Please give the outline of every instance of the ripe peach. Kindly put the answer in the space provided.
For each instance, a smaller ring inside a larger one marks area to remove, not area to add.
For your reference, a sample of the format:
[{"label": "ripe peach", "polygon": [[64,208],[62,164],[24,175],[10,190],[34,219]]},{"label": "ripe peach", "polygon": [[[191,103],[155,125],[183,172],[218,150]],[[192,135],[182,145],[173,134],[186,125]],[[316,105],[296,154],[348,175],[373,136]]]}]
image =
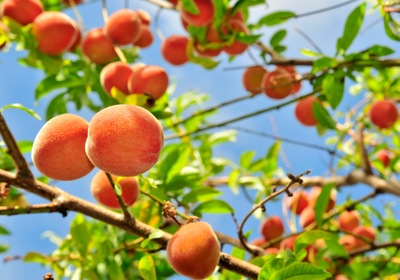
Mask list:
[{"label": "ripe peach", "polygon": [[341,213],[338,217],[338,224],[340,229],[346,231],[352,231],[357,227],[359,226],[360,221],[360,217],[359,213],[355,210],[351,210],[353,211],[346,211]]},{"label": "ripe peach", "polygon": [[178,4],[178,0],[167,0],[167,1],[176,6]]},{"label": "ripe peach", "polygon": [[292,92],[290,93],[294,94],[298,92],[301,88],[301,82],[293,82],[294,81],[299,78],[299,74],[297,72],[295,67],[290,65],[279,65],[278,64],[277,69],[283,69],[289,72],[292,76],[292,85],[293,85]]},{"label": "ripe peach", "polygon": [[349,278],[342,274],[339,274],[335,276],[334,280],[349,280]]},{"label": "ripe peach", "polygon": [[248,49],[248,44],[235,40],[232,44],[224,47],[223,50],[225,52],[230,55],[237,55],[241,54]]},{"label": "ripe peach", "polygon": [[145,25],[142,24],[141,29],[141,33],[139,38],[133,44],[138,47],[142,48],[146,48],[150,46],[153,43],[154,39],[151,29],[150,30],[149,26]]},{"label": "ripe peach", "polygon": [[[105,172],[100,170],[93,178],[91,182],[91,192],[94,198],[101,204],[107,207],[115,209],[119,209],[121,207],[116,196],[113,188]],[[137,177],[127,177],[119,178],[116,176],[112,175],[113,180],[115,184],[119,184],[121,188],[123,201],[125,202],[126,206],[130,206],[134,204],[138,198],[139,192],[139,183]]]},{"label": "ripe peach", "polygon": [[188,60],[187,48],[189,41],[189,40],[186,36],[174,35],[167,38],[162,42],[161,51],[162,54],[165,60],[174,65],[178,66],[184,64],[189,61]]},{"label": "ripe peach", "polygon": [[262,236],[261,238],[257,238],[251,241],[251,245],[252,244],[256,246],[263,247],[266,243],[267,242]]},{"label": "ripe peach", "polygon": [[284,232],[284,226],[282,220],[279,216],[270,216],[270,217],[264,220],[261,225],[260,231],[266,241],[267,241],[280,237]]},{"label": "ripe peach", "polygon": [[134,42],[138,39],[140,35],[141,19],[138,13],[135,11],[127,9],[120,9],[111,15],[105,26],[104,30],[106,34],[115,44],[120,45],[126,45],[130,44]]},{"label": "ripe peach", "polygon": [[140,20],[141,24],[144,25],[149,26],[151,22],[151,18],[150,14],[145,10],[139,9],[135,11],[138,13]]},{"label": "ripe peach", "polygon": [[288,96],[292,93],[293,89],[292,78],[291,74],[287,71],[283,69],[278,68],[271,72],[268,72],[263,76],[262,83],[263,92],[269,97],[273,99],[282,99]]},{"label": "ripe peach", "polygon": [[117,61],[118,62],[113,62],[107,65],[101,70],[100,77],[100,81],[102,86],[107,93],[111,96],[111,90],[114,86],[120,91],[126,95],[130,94],[129,93],[128,86],[128,81],[133,71],[129,65],[123,62]]},{"label": "ripe peach", "polygon": [[297,104],[295,108],[295,115],[298,121],[302,124],[306,126],[315,126],[318,122],[314,115],[313,110],[313,106],[314,102],[320,102],[319,99],[314,96],[308,96],[308,97],[301,99]]},{"label": "ripe peach", "polygon": [[4,0],[1,4],[0,8],[0,12],[1,16],[5,16],[10,18],[22,25],[26,25],[32,23],[37,16],[41,14],[44,10],[42,3],[38,0]]},{"label": "ripe peach", "polygon": [[62,0],[65,5],[69,6],[71,5],[71,1],[76,5],[78,5],[82,3],[84,1],[82,0]]},{"label": "ripe peach", "polygon": [[73,52],[75,52],[78,47],[80,46],[82,38],[82,34],[80,30],[79,29],[78,27],[77,31],[77,35],[73,43],[68,50],[68,51]]},{"label": "ripe peach", "polygon": [[132,73],[133,74],[137,71],[138,71],[146,66],[146,64],[138,62],[139,63],[133,63],[135,64],[131,65]]},{"label": "ripe peach", "polygon": [[89,58],[90,61],[96,64],[105,64],[110,62],[116,59],[117,55],[114,49],[114,46],[111,40],[104,33],[102,28],[96,28],[89,31],[84,37],[81,44],[82,51],[85,56]]},{"label": "ripe peach", "polygon": [[149,170],[158,160],[163,145],[164,137],[163,130],[159,122],[150,112],[143,108],[138,106],[121,104],[108,107],[96,113],[90,122],[88,131],[88,135],[85,148],[87,156],[93,164],[100,169],[116,176],[135,176],[143,173]]},{"label": "ripe peach", "polygon": [[309,205],[303,210],[299,217],[299,224],[304,228],[311,224],[315,221],[315,211],[313,206],[311,205]]},{"label": "ripe peach", "polygon": [[43,53],[49,55],[58,55],[68,50],[74,43],[78,34],[78,28],[76,23],[69,17],[64,13],[53,11],[48,12],[44,12],[37,16],[34,21],[32,28],[32,33],[38,42],[38,49]]},{"label": "ripe peach", "polygon": [[369,114],[371,122],[379,128],[381,129],[385,128],[389,128],[392,127],[397,120],[398,118],[398,111],[396,105],[393,101],[389,100],[379,100],[374,102],[371,106]]},{"label": "ripe peach", "polygon": [[273,247],[269,247],[265,249],[265,252],[268,254],[278,254],[280,250],[277,248]]},{"label": "ripe peach", "polygon": [[[362,236],[363,237],[371,242],[374,242],[375,240],[375,229],[371,227],[361,226],[360,226],[355,229],[354,229],[353,233],[356,235]],[[358,248],[366,246],[369,243],[364,242],[362,239],[358,238],[355,235],[355,248]]]},{"label": "ripe peach", "polygon": [[298,236],[299,235],[292,235],[282,240],[281,245],[281,249],[284,250],[288,248],[289,249],[292,251],[294,250],[294,244]]},{"label": "ripe peach", "polygon": [[189,13],[188,11],[184,10],[182,4],[181,6],[181,2],[178,3],[178,8],[180,11],[181,17],[185,19],[185,21],[189,23],[191,25],[199,27],[205,26],[213,21],[213,19],[215,12],[215,8],[212,0],[194,0],[194,2],[200,12],[197,14]]},{"label": "ripe peach", "polygon": [[227,35],[232,32],[235,33],[239,32],[244,30],[245,24],[245,20],[244,16],[242,12],[238,10],[233,14],[231,12],[231,8],[229,8],[226,13],[225,18],[225,20],[221,28],[222,32]]},{"label": "ripe peach", "polygon": [[353,236],[348,234],[343,236],[339,238],[339,244],[343,245],[346,251],[351,251],[356,248],[356,238]]},{"label": "ripe peach", "polygon": [[253,94],[257,94],[262,92],[261,83],[263,76],[267,71],[263,66],[261,66],[255,65],[257,66],[248,67],[243,74],[242,78],[242,82],[245,89]]},{"label": "ripe peach", "polygon": [[150,96],[155,100],[159,99],[166,91],[168,86],[169,81],[168,76],[166,72],[162,67],[149,65],[141,68],[133,73],[130,78],[128,82],[128,88],[130,93],[137,94],[146,94]]},{"label": "ripe peach", "polygon": [[166,251],[168,261],[174,270],[180,274],[192,279],[204,279],[210,276],[214,271],[219,262],[220,254],[220,246],[217,238],[211,226],[205,222],[196,222],[182,225],[168,242]]},{"label": "ripe peach", "polygon": [[308,194],[304,191],[301,190],[294,192],[292,197],[289,197],[288,202],[288,206],[290,210],[298,215],[300,215],[303,211],[309,204],[308,198]]},{"label": "ripe peach", "polygon": [[40,129],[34,141],[32,149],[32,160],[35,167],[44,175],[55,180],[74,180],[82,177],[88,174],[94,167],[86,155],[85,150],[85,143],[88,131],[88,122],[80,116],[69,114],[62,114],[51,119]]},{"label": "ripe peach", "polygon": [[376,156],[382,163],[384,167],[388,167],[390,163],[391,159],[391,157],[388,151],[386,150],[379,150],[376,154]]},{"label": "ripe peach", "polygon": [[[313,187],[310,192],[309,195],[309,201],[311,205],[315,206],[317,200],[322,190],[322,188],[320,187]],[[327,207],[325,211],[328,212],[332,210],[334,208],[336,199],[336,192],[333,190],[330,195],[330,199],[329,199]]]}]

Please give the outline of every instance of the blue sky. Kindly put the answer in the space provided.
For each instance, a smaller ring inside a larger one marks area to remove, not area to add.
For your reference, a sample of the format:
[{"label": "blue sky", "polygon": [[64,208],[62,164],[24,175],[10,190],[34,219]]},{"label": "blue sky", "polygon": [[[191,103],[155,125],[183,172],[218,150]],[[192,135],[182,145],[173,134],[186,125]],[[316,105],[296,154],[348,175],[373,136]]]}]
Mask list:
[{"label": "blue sky", "polygon": [[[217,104],[222,101],[247,94],[241,83],[242,70],[227,71],[223,68],[233,66],[245,66],[254,64],[247,53],[239,57],[231,63],[227,62],[228,57],[224,55],[219,57],[223,62],[213,71],[203,70],[200,66],[188,64],[178,67],[167,64],[160,56],[160,39],[156,37],[154,44],[149,48],[141,51],[142,63],[161,65],[177,82],[176,95],[189,90],[196,90],[210,94],[211,98],[207,105]],[[10,244],[11,248],[5,255],[23,255],[30,251],[39,251],[47,254],[56,248],[44,236],[46,231],[50,230],[63,237],[69,232],[69,223],[74,215],[70,214],[67,218],[62,218],[58,213],[7,217],[1,216],[0,223],[11,231],[12,235],[8,237],[0,236],[0,242]],[[299,51],[301,47],[313,48],[295,29],[299,28],[309,36],[328,55],[333,55],[335,51],[336,39],[341,35],[346,16],[357,3],[333,11],[289,21],[284,27],[288,29],[288,36],[284,42],[288,47],[287,56],[302,57]],[[25,54],[12,49],[0,53],[0,107],[12,103],[21,103],[26,107],[34,109],[43,117],[46,105],[45,99],[36,104],[33,97],[35,87],[43,77],[42,72],[19,65],[16,60]],[[315,144],[323,144],[325,140],[318,137],[314,128],[307,128],[299,124],[294,118],[294,106],[289,106],[281,110],[265,114],[240,122],[235,125]],[[281,160],[280,165],[287,172],[299,173],[307,169],[313,169],[312,175],[322,175],[327,174],[328,155],[324,152],[283,143],[282,147],[290,166]],[[299,14],[342,2],[325,0],[317,1],[308,0],[304,1],[293,0],[283,1],[269,1],[269,8],[261,7],[251,10],[250,22],[255,22],[260,16],[278,9],[292,10]],[[249,134],[240,133],[236,142],[216,151],[219,156],[237,159],[242,151],[251,149],[256,151],[258,157],[263,156],[273,141]],[[32,140],[45,121],[39,121],[18,110],[7,110],[4,115],[17,140]],[[28,271],[31,279],[40,279],[48,271],[36,264],[25,264],[18,260],[5,264],[0,262],[1,279],[25,279]],[[242,103],[226,107],[218,114],[217,122],[274,105],[279,103],[261,95]],[[351,49],[356,50],[375,44],[387,41],[382,24],[378,24],[358,37]],[[165,36],[184,33],[177,12],[164,10],[160,16],[159,27]],[[84,5],[80,9],[87,29],[103,26],[100,1]],[[94,202],[89,190],[90,181],[96,170],[80,180],[57,185],[73,194]],[[235,225],[225,217],[208,215],[205,219],[211,222],[215,229],[231,235],[235,235]],[[240,196],[235,196],[228,190],[223,198],[232,203],[240,220],[252,205],[244,203]],[[147,10],[153,17],[157,10],[155,6],[144,1],[132,1],[130,7],[134,9],[141,8]],[[109,1],[109,13],[123,7],[124,1]],[[270,29],[264,28],[262,38],[266,43],[277,28]],[[258,230],[259,221],[251,219],[245,228]],[[343,109],[355,102],[356,98],[349,96],[344,100]],[[271,213],[281,213],[281,206],[276,203],[270,208]],[[30,203],[43,203],[43,199],[28,195]],[[367,17],[364,26],[374,21],[379,16],[375,14]],[[78,113],[90,120],[92,113],[85,110]],[[303,82],[303,93],[309,92],[310,86]],[[299,73],[305,72],[309,69],[298,67]],[[65,11],[74,18],[70,10]],[[394,42],[387,43],[394,48]],[[154,21],[151,26],[154,31]],[[251,50],[256,55],[256,49]]]}]

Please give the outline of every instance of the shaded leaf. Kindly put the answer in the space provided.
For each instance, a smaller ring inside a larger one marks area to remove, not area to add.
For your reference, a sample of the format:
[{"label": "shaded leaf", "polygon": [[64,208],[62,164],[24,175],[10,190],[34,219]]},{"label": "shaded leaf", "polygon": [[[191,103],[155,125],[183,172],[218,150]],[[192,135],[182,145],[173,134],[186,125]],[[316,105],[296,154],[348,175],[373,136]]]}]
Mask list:
[{"label": "shaded leaf", "polygon": [[314,102],[313,105],[313,112],[320,125],[326,128],[330,129],[334,129],[336,128],[336,124],[332,118],[329,113],[320,103],[316,102]]}]

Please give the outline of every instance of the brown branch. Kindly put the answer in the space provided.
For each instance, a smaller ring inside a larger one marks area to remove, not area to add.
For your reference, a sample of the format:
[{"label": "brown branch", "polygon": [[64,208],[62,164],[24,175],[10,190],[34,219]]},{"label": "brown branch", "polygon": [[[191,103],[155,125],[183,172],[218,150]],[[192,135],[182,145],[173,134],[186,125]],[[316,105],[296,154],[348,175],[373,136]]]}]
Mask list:
[{"label": "brown branch", "polygon": [[62,203],[52,202],[51,203],[41,204],[32,205],[27,207],[22,207],[16,206],[10,207],[4,206],[0,206],[0,215],[5,215],[12,216],[10,215],[29,214],[48,213],[52,213],[57,212],[61,213],[63,217],[67,216],[67,212],[64,205]]},{"label": "brown branch", "polygon": [[400,13],[400,7],[383,7],[383,11],[387,13]]}]

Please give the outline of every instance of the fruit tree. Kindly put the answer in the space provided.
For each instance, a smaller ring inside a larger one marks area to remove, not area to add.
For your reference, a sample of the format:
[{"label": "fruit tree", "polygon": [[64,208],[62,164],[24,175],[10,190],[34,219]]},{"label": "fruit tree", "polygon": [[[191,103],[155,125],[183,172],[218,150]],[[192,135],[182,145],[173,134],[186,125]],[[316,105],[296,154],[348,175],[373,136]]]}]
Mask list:
[{"label": "fruit tree", "polygon": [[400,90],[400,1],[344,1],[188,0],[105,1],[100,0],[1,0],[0,5],[0,75],[2,90],[0,109],[0,246],[2,278],[7,279],[228,279],[397,279],[400,274],[400,215],[398,210],[400,194],[400,127],[399,114]]}]

